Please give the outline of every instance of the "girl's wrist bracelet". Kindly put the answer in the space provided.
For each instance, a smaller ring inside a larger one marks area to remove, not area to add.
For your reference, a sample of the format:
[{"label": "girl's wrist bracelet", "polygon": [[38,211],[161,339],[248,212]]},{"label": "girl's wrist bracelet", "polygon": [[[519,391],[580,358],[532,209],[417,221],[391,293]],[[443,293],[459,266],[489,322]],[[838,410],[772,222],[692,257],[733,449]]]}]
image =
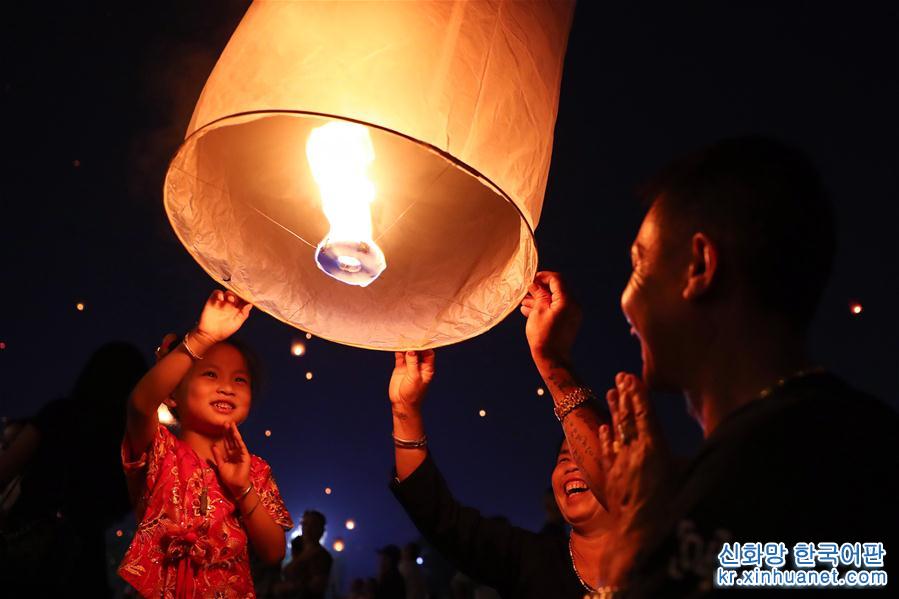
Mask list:
[{"label": "girl's wrist bracelet", "polygon": [[248,486],[238,495],[236,499],[238,502],[244,499],[250,492],[253,488],[253,484],[251,481]]}]

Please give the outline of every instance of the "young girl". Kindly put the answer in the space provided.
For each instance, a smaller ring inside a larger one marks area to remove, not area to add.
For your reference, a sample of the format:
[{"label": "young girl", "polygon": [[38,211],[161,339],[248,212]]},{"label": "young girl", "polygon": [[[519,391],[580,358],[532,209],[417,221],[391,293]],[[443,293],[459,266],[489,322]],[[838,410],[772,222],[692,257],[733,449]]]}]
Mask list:
[{"label": "young girl", "polygon": [[[130,397],[122,454],[139,525],[118,573],[143,596],[168,599],[178,597],[255,597],[248,561],[248,539],[260,559],[272,565],[284,559],[286,531],[293,525],[266,462],[248,451],[236,426],[247,418],[252,402],[253,372],[240,346],[227,340],[247,319],[251,306],[229,291],[214,291],[206,303],[197,327],[185,335],[183,342],[162,358],[139,382]],[[157,421],[157,408],[163,402],[178,415],[180,432],[178,438]]]}]

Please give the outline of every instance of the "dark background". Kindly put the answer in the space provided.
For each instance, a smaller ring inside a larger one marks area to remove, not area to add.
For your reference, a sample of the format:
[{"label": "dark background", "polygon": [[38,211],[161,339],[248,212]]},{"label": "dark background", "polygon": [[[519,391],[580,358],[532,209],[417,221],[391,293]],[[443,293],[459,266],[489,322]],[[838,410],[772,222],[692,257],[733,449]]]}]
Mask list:
[{"label": "dark background", "polygon": [[[617,370],[639,370],[639,351],[620,312],[617,300],[629,274],[628,248],[642,215],[632,190],[671,157],[724,136],[749,133],[772,135],[805,148],[819,167],[836,206],[840,244],[834,275],[813,329],[812,348],[817,360],[896,406],[899,377],[899,322],[896,317],[897,237],[897,17],[889,3],[730,3],[694,2],[581,3],[576,13],[566,61],[551,173],[537,237],[541,267],[566,272],[585,308],[585,322],[576,351],[576,361],[589,384],[604,391]],[[163,332],[190,327],[213,284],[175,239],[162,208],[161,188],[167,162],[178,146],[205,79],[248,3],[168,1],[135,3],[18,3],[4,9],[2,43],[3,143],[0,284],[0,416],[24,417],[68,390],[87,355],[105,340],[122,339],[140,345],[149,359]],[[392,463],[387,385],[393,357],[312,339],[305,357],[292,357],[289,345],[302,334],[256,311],[241,334],[263,355],[269,383],[242,430],[249,449],[270,461],[295,520],[307,507],[322,510],[329,520],[328,545],[339,535],[348,543],[338,563],[351,575],[374,575],[377,546],[408,541],[417,535],[387,489]],[[460,499],[533,530],[542,524],[541,492],[547,486],[560,431],[548,397],[535,394],[540,380],[530,360],[518,313],[481,337],[438,352],[438,376],[425,407],[431,449]],[[676,448],[685,454],[697,446],[699,430],[685,415],[681,397],[660,397],[655,399]],[[832,447],[808,448],[812,456],[840,450],[838,439]],[[848,303],[858,300],[865,310],[852,316]],[[354,532],[342,527],[348,517],[358,522]]]}]

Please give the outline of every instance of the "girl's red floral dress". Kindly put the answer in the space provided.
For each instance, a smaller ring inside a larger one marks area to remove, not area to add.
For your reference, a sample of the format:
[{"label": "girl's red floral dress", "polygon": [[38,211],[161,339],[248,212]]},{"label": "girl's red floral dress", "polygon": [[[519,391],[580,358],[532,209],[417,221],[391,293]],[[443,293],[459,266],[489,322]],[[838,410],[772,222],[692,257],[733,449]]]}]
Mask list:
[{"label": "girl's red floral dress", "polygon": [[[212,467],[202,461],[192,449],[160,424],[149,452],[132,462],[127,442],[122,445],[122,457],[139,524],[133,540],[118,570],[119,575],[145,597],[172,599],[186,597],[255,598],[249,566],[246,532],[242,526],[236,504],[222,488]],[[261,500],[259,509],[266,509],[275,522],[287,530],[293,526],[267,462],[252,454],[250,478]]]}]

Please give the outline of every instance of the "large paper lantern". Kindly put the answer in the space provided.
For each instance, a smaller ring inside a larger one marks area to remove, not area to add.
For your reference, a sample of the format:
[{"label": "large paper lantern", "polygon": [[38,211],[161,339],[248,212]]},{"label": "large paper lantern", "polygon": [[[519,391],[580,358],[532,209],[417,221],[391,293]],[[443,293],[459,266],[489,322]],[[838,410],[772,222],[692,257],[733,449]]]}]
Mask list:
[{"label": "large paper lantern", "polygon": [[540,215],[550,161],[564,53],[573,9],[571,2],[484,1],[290,2],[253,2],[220,57],[199,98],[184,141],[169,167],[164,188],[165,208],[175,232],[188,251],[212,277],[274,317],[317,336],[351,345],[385,350],[434,348],[478,335],[499,322],[517,306],[536,270],[537,256],[532,233]]}]

